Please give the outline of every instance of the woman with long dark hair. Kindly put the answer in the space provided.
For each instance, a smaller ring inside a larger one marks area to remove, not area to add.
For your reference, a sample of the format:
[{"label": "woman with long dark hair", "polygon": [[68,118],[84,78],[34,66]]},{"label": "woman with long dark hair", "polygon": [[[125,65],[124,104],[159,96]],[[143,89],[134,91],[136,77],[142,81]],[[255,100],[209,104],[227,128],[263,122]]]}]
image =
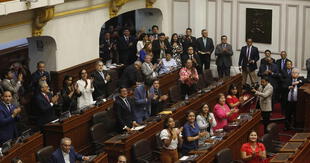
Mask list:
[{"label": "woman with long dark hair", "polygon": [[266,152],[264,144],[260,143],[256,140],[258,140],[257,132],[255,131],[251,131],[249,135],[249,141],[248,143],[244,143],[241,148],[241,156],[242,160],[246,163],[263,163],[266,161],[264,161],[266,157]]},{"label": "woman with long dark hair", "polygon": [[231,108],[229,109],[234,109],[238,112],[230,116],[229,121],[234,121],[239,115],[239,106],[244,102],[243,97],[239,97],[239,94],[237,86],[234,84],[230,85],[230,86],[228,90],[228,94],[226,98],[226,101],[227,105]]},{"label": "woman with long dark hair", "polygon": [[199,144],[203,144],[207,138],[209,138],[212,134],[213,136],[213,127],[215,127],[217,125],[216,122],[214,115],[211,111],[210,113],[209,106],[206,104],[204,104],[201,109],[200,113],[197,115],[196,120],[198,125],[200,129],[200,132],[207,132],[207,135],[205,137],[201,137],[199,140]]},{"label": "woman with long dark hair", "polygon": [[69,110],[70,111],[75,111],[77,108],[77,98],[81,96],[81,92],[80,91],[77,84],[74,84],[73,79],[73,77],[69,75],[65,75],[63,82],[63,88],[61,92],[61,94],[63,101],[63,111]]},{"label": "woman with long dark hair", "polygon": [[79,110],[90,105],[94,103],[92,94],[94,90],[93,83],[93,79],[88,79],[87,72],[85,69],[82,69],[79,73],[80,78],[77,82],[77,86],[79,89],[81,93],[81,95],[77,100],[77,107]]},{"label": "woman with long dark hair", "polygon": [[178,144],[181,144],[182,138],[181,140],[180,133],[182,130],[175,127],[175,122],[173,118],[171,117],[169,117],[164,120],[164,128],[161,132],[160,134],[160,138],[163,142],[163,148],[161,152],[161,162],[164,163],[173,163],[177,161],[178,159],[178,153],[177,148],[178,150]]},{"label": "woman with long dark hair", "polygon": [[182,62],[181,64],[181,56],[183,52],[183,47],[180,39],[179,38],[178,34],[177,33],[173,33],[171,37],[171,41],[170,44],[172,48],[172,56],[176,61],[179,67],[180,65],[181,67]]}]

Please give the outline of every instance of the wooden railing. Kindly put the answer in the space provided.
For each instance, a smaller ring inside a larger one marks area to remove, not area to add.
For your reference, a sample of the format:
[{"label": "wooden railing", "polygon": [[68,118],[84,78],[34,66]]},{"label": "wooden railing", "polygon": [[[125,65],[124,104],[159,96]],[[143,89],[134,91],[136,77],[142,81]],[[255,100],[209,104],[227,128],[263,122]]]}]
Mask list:
[{"label": "wooden railing", "polygon": [[3,2],[12,1],[14,0],[0,0],[0,2]]}]

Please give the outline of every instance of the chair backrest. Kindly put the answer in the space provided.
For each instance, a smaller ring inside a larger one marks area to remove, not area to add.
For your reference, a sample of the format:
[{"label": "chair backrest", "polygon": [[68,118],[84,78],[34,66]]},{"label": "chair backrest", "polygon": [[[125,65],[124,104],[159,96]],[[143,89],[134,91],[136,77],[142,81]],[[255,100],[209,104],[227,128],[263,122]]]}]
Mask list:
[{"label": "chair backrest", "polygon": [[179,84],[178,84],[176,85],[175,85],[169,88],[169,96],[172,103],[175,103],[181,100],[182,100],[181,94],[181,90]]},{"label": "chair backrest", "polygon": [[105,115],[103,123],[105,127],[105,130],[110,133],[111,132],[116,132],[118,127],[116,116],[115,109],[111,108],[109,108],[108,107],[107,112]]},{"label": "chair backrest", "polygon": [[159,133],[156,133],[156,147],[159,151],[160,150],[163,148],[163,141],[161,140],[160,135],[161,132],[157,132]]},{"label": "chair backrest", "polygon": [[142,139],[136,142],[136,143],[132,145],[132,152],[133,158],[137,158],[135,159],[142,158],[144,156],[149,154],[153,152],[152,151],[151,148],[150,143],[149,141],[145,139]]},{"label": "chair backrest", "polygon": [[199,78],[197,85],[198,90],[200,90],[204,88],[205,88],[206,84],[204,80],[203,75],[201,75],[200,73]]},{"label": "chair backrest", "polygon": [[203,75],[206,85],[209,85],[215,82],[214,78],[213,77],[212,72],[209,68],[209,70],[204,70]]},{"label": "chair backrest", "polygon": [[51,156],[54,151],[54,150],[53,146],[47,146],[43,148],[42,148],[36,152],[37,163],[38,162],[42,163],[46,163],[50,162],[50,160]]},{"label": "chair backrest", "polygon": [[94,142],[98,142],[99,140],[99,143],[101,139],[102,141],[105,135],[105,127],[103,123],[98,123],[94,125],[90,128],[90,130],[93,143]]},{"label": "chair backrest", "polygon": [[279,139],[279,133],[280,131],[278,125],[275,123],[273,122],[267,125],[267,130],[268,134],[269,134],[275,139]]},{"label": "chair backrest", "polygon": [[227,148],[225,148],[223,149],[216,154],[216,162],[219,163],[229,163],[233,162],[233,158],[231,149]]},{"label": "chair backrest", "polygon": [[106,111],[101,111],[103,112],[98,112],[94,114],[93,113],[92,120],[93,124],[102,123],[103,122],[105,117],[107,113]]},{"label": "chair backrest", "polygon": [[262,139],[261,137],[262,142],[264,145],[266,149],[267,154],[268,153],[272,153],[274,150],[273,144],[272,142],[273,138],[271,134],[266,134],[264,135],[263,135]]}]

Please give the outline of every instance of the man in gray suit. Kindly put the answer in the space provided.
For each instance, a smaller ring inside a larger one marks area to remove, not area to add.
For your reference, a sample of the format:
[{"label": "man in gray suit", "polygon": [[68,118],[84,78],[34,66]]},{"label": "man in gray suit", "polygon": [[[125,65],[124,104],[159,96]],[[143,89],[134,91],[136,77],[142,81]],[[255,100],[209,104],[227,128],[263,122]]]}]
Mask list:
[{"label": "man in gray suit", "polygon": [[273,88],[271,84],[269,82],[267,77],[263,76],[261,79],[261,85],[258,90],[253,89],[252,92],[259,97],[259,102],[262,115],[264,127],[266,132],[266,128],[269,122],[270,116],[270,114],[272,110],[272,102]]},{"label": "man in gray suit", "polygon": [[232,47],[231,45],[227,43],[227,36],[223,35],[222,37],[221,35],[221,43],[216,46],[215,55],[217,56],[216,61],[217,68],[218,74],[219,79],[222,79],[224,77],[229,77],[230,75],[230,66],[232,65],[232,61],[231,57],[233,54]]},{"label": "man in gray suit", "polygon": [[22,86],[23,76],[22,74],[19,74],[17,80],[13,80],[14,74],[11,70],[8,70],[5,74],[5,80],[4,78],[1,84],[3,89],[11,92],[13,97],[12,98],[12,104],[16,105],[14,106],[19,106],[19,94],[18,96],[19,91]]}]

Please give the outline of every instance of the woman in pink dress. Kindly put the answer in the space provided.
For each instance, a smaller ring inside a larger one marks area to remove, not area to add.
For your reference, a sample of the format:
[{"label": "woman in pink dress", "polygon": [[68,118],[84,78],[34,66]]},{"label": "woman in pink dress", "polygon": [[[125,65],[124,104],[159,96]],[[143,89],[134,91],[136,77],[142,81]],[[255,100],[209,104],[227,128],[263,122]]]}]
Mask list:
[{"label": "woman in pink dress", "polygon": [[214,113],[217,124],[213,129],[216,131],[216,130],[223,129],[223,127],[228,125],[228,118],[233,114],[239,111],[235,109],[230,109],[228,105],[225,103],[226,101],[225,95],[223,93],[219,93],[217,101],[219,102],[214,106],[213,113]]},{"label": "woman in pink dress", "polygon": [[229,86],[228,94],[226,100],[227,105],[232,109],[236,109],[237,111],[237,112],[231,115],[228,119],[229,121],[233,121],[236,120],[239,115],[239,106],[244,102],[243,97],[240,97],[238,98],[239,95],[238,94],[237,86],[233,84]]}]

